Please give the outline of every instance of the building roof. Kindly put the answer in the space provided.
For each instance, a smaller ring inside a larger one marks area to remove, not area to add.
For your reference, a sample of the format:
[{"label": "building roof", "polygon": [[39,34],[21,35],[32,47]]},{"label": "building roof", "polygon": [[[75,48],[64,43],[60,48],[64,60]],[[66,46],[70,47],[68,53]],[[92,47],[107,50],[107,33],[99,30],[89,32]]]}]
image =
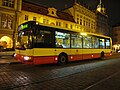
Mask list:
[{"label": "building roof", "polygon": [[57,10],[57,17],[51,16],[47,14],[49,13],[48,10],[49,7],[47,7],[39,5],[32,3],[24,1],[22,3],[22,10],[23,10],[36,13],[48,16],[60,19],[73,22],[75,23],[75,21],[73,17],[74,16],[72,16],[69,14],[65,12],[62,12]]}]

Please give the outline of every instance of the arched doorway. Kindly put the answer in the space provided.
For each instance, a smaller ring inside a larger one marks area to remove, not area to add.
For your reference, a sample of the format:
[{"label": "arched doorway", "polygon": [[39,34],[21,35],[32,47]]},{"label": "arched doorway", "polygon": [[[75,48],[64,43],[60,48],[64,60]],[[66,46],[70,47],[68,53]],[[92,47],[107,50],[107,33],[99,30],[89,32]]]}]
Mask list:
[{"label": "arched doorway", "polygon": [[10,37],[6,36],[2,36],[4,37],[0,38],[0,46],[3,46],[5,48],[12,48],[13,46],[13,41]]},{"label": "arched doorway", "polygon": [[53,23],[50,23],[50,25],[55,26],[55,23],[51,22]]}]

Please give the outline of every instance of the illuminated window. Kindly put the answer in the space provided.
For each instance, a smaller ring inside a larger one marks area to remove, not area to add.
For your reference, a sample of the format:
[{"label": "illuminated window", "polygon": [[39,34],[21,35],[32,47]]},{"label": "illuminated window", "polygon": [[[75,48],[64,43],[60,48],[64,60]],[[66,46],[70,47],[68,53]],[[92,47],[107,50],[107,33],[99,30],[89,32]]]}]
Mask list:
[{"label": "illuminated window", "polygon": [[49,20],[45,19],[43,19],[43,23],[45,24],[49,24]]},{"label": "illuminated window", "polygon": [[28,20],[28,15],[25,15],[25,20]]},{"label": "illuminated window", "polygon": [[110,48],[110,39],[106,39],[106,48]]},{"label": "illuminated window", "polygon": [[36,21],[36,17],[33,17],[33,21]]},{"label": "illuminated window", "polygon": [[91,36],[83,36],[83,48],[92,48],[92,40]]},{"label": "illuminated window", "polygon": [[82,36],[81,36],[77,34],[72,34],[71,37],[71,48],[82,48]]},{"label": "illuminated window", "polygon": [[2,5],[5,6],[9,7],[14,8],[14,0],[2,0]]},{"label": "illuminated window", "polygon": [[70,28],[73,29],[73,25],[70,25]]},{"label": "illuminated window", "polygon": [[92,48],[99,48],[99,38],[97,37],[92,37]]},{"label": "illuminated window", "polygon": [[77,18],[77,24],[79,24],[79,18]]},{"label": "illuminated window", "polygon": [[85,21],[84,19],[83,24],[85,27]]},{"label": "illuminated window", "polygon": [[48,8],[48,15],[49,15],[57,17],[57,9],[53,8]]},{"label": "illuminated window", "polygon": [[99,43],[100,41],[100,48],[105,48],[105,39],[101,38],[100,37]]},{"label": "illuminated window", "polygon": [[68,28],[68,24],[66,24],[65,27]]},{"label": "illuminated window", "polygon": [[60,32],[56,31],[55,34],[56,43],[56,47],[63,48],[70,48],[70,34],[68,33]]},{"label": "illuminated window", "polygon": [[56,26],[61,26],[61,22],[56,21]]},{"label": "illuminated window", "polygon": [[90,28],[90,19],[88,19],[88,25]]},{"label": "illuminated window", "polygon": [[80,25],[82,25],[82,19],[80,19]]}]

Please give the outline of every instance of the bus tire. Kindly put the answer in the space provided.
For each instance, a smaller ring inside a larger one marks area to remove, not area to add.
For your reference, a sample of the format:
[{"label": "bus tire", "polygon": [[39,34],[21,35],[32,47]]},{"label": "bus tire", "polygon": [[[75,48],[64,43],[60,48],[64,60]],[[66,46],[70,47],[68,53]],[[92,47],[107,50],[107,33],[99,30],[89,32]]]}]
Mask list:
[{"label": "bus tire", "polygon": [[105,57],[104,52],[103,50],[101,53],[101,55],[100,59],[103,60],[104,60]]},{"label": "bus tire", "polygon": [[58,63],[59,65],[63,65],[67,63],[67,56],[64,54],[60,54],[58,58]]}]

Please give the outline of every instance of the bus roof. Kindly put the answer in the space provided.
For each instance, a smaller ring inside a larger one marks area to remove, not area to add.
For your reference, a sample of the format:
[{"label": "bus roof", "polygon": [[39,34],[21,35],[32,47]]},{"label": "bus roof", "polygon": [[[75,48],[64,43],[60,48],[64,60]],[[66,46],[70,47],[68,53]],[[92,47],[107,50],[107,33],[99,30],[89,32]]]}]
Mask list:
[{"label": "bus roof", "polygon": [[27,23],[29,25],[30,24],[34,24],[42,26],[45,26],[51,28],[55,28],[63,30],[66,30],[72,32],[76,32],[82,34],[90,35],[102,37],[107,38],[111,38],[111,37],[99,34],[94,33],[84,32],[76,31],[73,29],[62,28],[57,26],[51,26],[53,25],[49,26],[51,25],[46,25],[37,21],[29,21],[27,22],[26,22],[18,26],[18,30],[24,29],[27,28]]}]

